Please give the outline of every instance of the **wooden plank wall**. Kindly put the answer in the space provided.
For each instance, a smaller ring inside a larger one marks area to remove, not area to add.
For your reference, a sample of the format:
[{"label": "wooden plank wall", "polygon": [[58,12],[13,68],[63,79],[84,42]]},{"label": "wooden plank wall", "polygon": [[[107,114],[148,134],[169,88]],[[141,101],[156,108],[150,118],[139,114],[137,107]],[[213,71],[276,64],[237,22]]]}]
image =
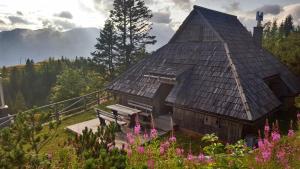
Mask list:
[{"label": "wooden plank wall", "polygon": [[[218,135],[220,139],[224,141],[233,142],[241,138],[241,136],[243,125],[229,120],[216,117],[207,115],[203,114],[205,113],[198,112],[194,112],[189,110],[185,110],[178,108],[174,108],[173,118],[174,118],[175,123],[179,125],[180,128],[184,128],[198,132],[202,134],[212,133],[216,133],[216,135]],[[207,119],[209,119],[214,122],[209,125],[205,120]],[[213,120],[217,120],[217,122],[215,121]]]}]

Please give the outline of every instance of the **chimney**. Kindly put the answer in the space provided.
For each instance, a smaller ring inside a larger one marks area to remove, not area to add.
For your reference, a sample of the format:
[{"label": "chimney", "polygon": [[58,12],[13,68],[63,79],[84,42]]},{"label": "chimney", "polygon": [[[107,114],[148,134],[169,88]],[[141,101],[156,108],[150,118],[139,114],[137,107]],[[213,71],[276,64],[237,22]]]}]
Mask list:
[{"label": "chimney", "polygon": [[263,12],[261,12],[257,11],[256,16],[257,25],[258,26],[254,27],[253,32],[253,38],[254,42],[256,45],[261,47],[262,45],[263,29],[261,22],[263,21]]}]

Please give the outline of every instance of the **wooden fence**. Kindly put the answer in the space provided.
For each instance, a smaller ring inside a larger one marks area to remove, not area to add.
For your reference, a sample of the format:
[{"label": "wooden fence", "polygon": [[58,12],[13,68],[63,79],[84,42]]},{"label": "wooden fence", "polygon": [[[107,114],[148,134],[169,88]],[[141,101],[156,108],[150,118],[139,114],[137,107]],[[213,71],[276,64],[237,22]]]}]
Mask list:
[{"label": "wooden fence", "polygon": [[[31,109],[19,113],[27,113],[33,111],[39,112],[42,113],[50,113],[50,117],[48,121],[47,122],[54,120],[59,122],[62,118],[70,116],[84,112],[90,108],[91,107],[98,104],[98,105],[110,99],[111,97],[109,94],[101,90],[100,91],[96,91],[85,95],[73,98],[72,98],[58,102],[52,103],[42,106]],[[14,119],[17,115],[18,114],[12,114],[14,115],[10,115],[3,117],[0,118],[0,128],[4,127],[10,124]]]}]

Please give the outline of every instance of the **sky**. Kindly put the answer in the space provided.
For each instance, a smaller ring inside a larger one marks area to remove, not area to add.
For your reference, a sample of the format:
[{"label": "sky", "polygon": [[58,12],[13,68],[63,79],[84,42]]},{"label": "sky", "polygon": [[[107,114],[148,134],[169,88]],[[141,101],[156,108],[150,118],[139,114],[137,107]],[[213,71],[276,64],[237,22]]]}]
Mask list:
[{"label": "sky", "polygon": [[[33,29],[32,30],[47,28],[60,31],[66,31],[75,28],[84,28],[91,27],[102,28],[112,6],[113,0],[0,0],[0,31],[11,30],[17,28]],[[281,21],[289,14],[293,15],[295,24],[300,24],[300,0],[226,0],[145,0],[146,4],[152,11],[154,15],[152,19],[153,23],[153,30],[151,33],[160,37],[161,41],[166,41],[177,29],[182,22],[192,9],[193,5],[197,5],[216,10],[236,15],[249,31],[256,23],[255,18],[255,14],[257,10],[265,12],[264,22],[275,18]]]},{"label": "sky", "polygon": [[[112,0],[0,0],[0,30],[10,30],[16,28],[39,29],[49,27],[55,28],[62,31],[76,27],[102,27],[106,18],[108,17],[109,11],[112,7]],[[236,15],[239,17],[243,24],[250,28],[255,18],[255,11],[258,10],[265,12],[265,20],[275,18],[282,19],[286,14],[290,13],[294,15],[295,21],[299,23],[300,15],[300,0],[250,0],[252,1],[241,0],[237,1],[233,0],[145,0],[146,3],[153,12],[154,14],[154,24],[168,24],[175,31],[178,27],[178,26],[188,14],[191,10],[193,5],[198,5],[212,9]]]}]

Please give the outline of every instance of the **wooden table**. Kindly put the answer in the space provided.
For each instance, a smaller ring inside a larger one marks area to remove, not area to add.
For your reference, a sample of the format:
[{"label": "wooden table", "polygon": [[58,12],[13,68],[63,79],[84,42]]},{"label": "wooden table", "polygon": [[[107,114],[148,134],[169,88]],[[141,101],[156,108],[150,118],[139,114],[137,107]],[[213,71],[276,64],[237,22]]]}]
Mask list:
[{"label": "wooden table", "polygon": [[119,104],[115,104],[113,105],[105,106],[109,109],[112,110],[112,111],[114,114],[126,117],[128,120],[128,126],[129,128],[133,128],[135,126],[136,116],[141,112],[140,110],[125,106]]},{"label": "wooden table", "polygon": [[119,104],[116,104],[112,105],[106,106],[107,108],[113,110],[111,111],[115,111],[120,115],[127,116],[131,116],[137,114],[141,112],[140,110],[125,106]]}]

